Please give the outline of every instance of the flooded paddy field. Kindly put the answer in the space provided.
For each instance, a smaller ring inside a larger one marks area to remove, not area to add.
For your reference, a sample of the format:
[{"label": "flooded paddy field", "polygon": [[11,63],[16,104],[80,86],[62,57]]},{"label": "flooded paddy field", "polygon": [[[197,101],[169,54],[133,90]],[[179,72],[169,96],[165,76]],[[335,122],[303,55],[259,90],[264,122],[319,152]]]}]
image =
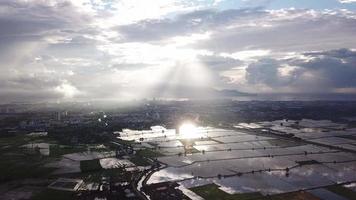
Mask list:
[{"label": "flooded paddy field", "polygon": [[193,188],[216,183],[219,189],[229,194],[254,193],[265,195],[274,195],[282,193],[288,193],[303,190],[307,191],[312,190],[310,194],[321,195],[331,191],[313,190],[315,188],[322,188],[336,184],[348,184],[356,182],[356,155],[353,151],[356,146],[356,132],[354,128],[349,128],[345,125],[325,120],[305,120],[300,121],[286,120],[248,124],[237,124],[235,128],[227,129],[208,127],[197,127],[188,131],[189,133],[157,126],[150,130],[136,131],[127,129],[122,132],[117,133],[119,140],[133,141],[136,148],[148,148],[161,154],[155,159],[165,166],[152,174],[146,184],[155,184],[169,181],[178,183],[184,188]]},{"label": "flooded paddy field", "polygon": [[[41,184],[30,184],[2,194],[11,197],[16,192],[25,198],[37,194],[43,193],[43,189],[59,178],[70,178],[84,181],[77,191],[89,191],[98,190],[112,180],[132,189],[131,181],[135,181],[138,189],[173,183],[178,185],[177,189],[191,199],[214,199],[214,195],[221,195],[227,199],[261,199],[271,197],[278,199],[290,198],[289,194],[306,199],[321,199],[328,195],[337,198],[346,198],[344,194],[351,196],[355,193],[356,173],[356,155],[354,149],[356,145],[356,133],[355,129],[346,125],[324,120],[320,121],[312,120],[279,120],[275,121],[238,124],[223,128],[201,127],[190,124],[186,124],[177,129],[170,129],[160,126],[155,126],[148,130],[136,130],[124,129],[119,132],[114,132],[110,141],[104,144],[89,144],[65,145],[44,136],[26,136],[0,141],[2,155],[6,160],[1,160],[3,170],[1,179],[10,179],[27,180],[35,177],[41,180]],[[12,167],[16,167],[16,173],[12,173]]]},{"label": "flooded paddy field", "polygon": [[[4,136],[0,141],[0,151],[1,155],[0,164],[0,199],[72,199],[76,199],[73,195],[78,191],[80,191],[88,185],[93,184],[99,187],[103,177],[114,177],[121,182],[125,182],[131,178],[127,175],[131,173],[124,170],[131,171],[140,170],[136,165],[129,160],[121,157],[116,156],[115,148],[106,146],[102,144],[63,144],[43,134],[26,134],[6,138]],[[65,187],[59,188],[58,184],[52,185],[59,178],[77,178],[85,181],[70,191],[64,191]],[[56,187],[49,187],[51,185]]]}]

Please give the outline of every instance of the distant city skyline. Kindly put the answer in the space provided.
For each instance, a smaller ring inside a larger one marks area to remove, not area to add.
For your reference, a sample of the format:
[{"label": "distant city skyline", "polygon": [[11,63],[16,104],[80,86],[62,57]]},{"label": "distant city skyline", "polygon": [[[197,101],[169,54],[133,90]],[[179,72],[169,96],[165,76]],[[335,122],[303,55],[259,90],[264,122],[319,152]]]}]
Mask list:
[{"label": "distant city skyline", "polygon": [[228,96],[248,93],[255,94],[307,94],[356,95],[356,0],[156,0],[152,1],[144,0],[1,0],[0,6],[0,103],[17,101],[28,102],[94,100],[125,100],[155,97],[217,96],[226,94]]}]

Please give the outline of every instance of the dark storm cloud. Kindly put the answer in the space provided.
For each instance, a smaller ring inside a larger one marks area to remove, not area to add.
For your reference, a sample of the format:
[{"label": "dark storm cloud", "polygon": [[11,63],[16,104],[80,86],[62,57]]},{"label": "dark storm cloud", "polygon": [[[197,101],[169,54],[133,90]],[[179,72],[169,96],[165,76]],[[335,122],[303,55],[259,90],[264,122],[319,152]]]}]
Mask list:
[{"label": "dark storm cloud", "polygon": [[312,57],[313,59],[306,61],[296,61],[291,64],[296,64],[302,67],[316,72],[326,79],[329,84],[335,87],[356,87],[356,51],[352,51],[348,49],[341,49],[335,50],[322,52],[311,54],[305,54]]},{"label": "dark storm cloud", "polygon": [[342,59],[347,59],[347,60],[351,59],[351,62],[355,62],[356,55],[356,51],[350,50],[351,49],[341,48],[343,49],[339,49],[327,51],[304,53],[304,55],[309,56],[324,56],[337,58]]},{"label": "dark storm cloud", "polygon": [[279,85],[280,80],[278,77],[278,69],[280,66],[277,60],[269,59],[263,59],[256,62],[250,64],[246,70],[246,78],[249,83],[254,84],[262,83],[271,86]]},{"label": "dark storm cloud", "polygon": [[20,89],[22,88],[12,88],[8,90],[4,89],[0,90],[1,103],[18,102],[35,102],[33,103],[42,102],[55,101],[59,99],[63,98],[63,94],[58,93],[51,89],[43,90],[33,90],[35,91]]},{"label": "dark storm cloud", "polygon": [[[348,88],[352,88],[356,87],[356,52],[349,49],[340,49],[336,50],[306,53],[302,54],[308,58],[278,59],[262,59],[249,65],[246,70],[246,79],[249,84],[263,84],[272,88],[285,87],[293,88],[299,91],[320,92],[331,92],[337,89]],[[288,75],[282,75],[280,71],[286,66],[292,66],[293,68]]]},{"label": "dark storm cloud", "polygon": [[0,86],[1,90],[0,91],[1,103],[13,101],[19,101],[23,102],[32,101],[46,101],[51,99],[53,100],[64,97],[60,92],[54,90],[55,87],[61,84],[61,80],[58,79],[53,76],[38,76],[22,75],[18,77],[8,78],[7,79],[1,78],[0,82]]}]

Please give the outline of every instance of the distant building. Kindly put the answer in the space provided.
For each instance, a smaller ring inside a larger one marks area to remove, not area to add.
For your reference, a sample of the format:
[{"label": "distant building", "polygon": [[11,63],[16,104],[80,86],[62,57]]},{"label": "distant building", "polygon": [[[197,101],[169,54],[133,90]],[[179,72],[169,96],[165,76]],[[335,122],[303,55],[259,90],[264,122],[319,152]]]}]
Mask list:
[{"label": "distant building", "polygon": [[57,120],[60,121],[61,121],[61,112],[57,112]]}]

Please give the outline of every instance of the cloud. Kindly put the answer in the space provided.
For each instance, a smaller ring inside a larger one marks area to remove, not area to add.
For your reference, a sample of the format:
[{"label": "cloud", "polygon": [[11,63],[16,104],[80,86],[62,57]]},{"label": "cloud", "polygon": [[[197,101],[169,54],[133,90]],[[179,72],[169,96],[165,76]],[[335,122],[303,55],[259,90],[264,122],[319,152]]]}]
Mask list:
[{"label": "cloud", "polygon": [[[18,76],[7,77],[1,76],[0,85],[1,90],[0,91],[0,95],[3,102],[14,101],[28,102],[29,101],[38,101],[43,102],[49,100],[55,100],[63,98],[63,94],[60,93],[54,90],[62,81],[48,75],[39,75],[29,74],[27,75],[23,74]],[[9,76],[9,74],[6,75]]]},{"label": "cloud", "polygon": [[191,44],[194,48],[199,48],[217,52],[226,52],[231,53],[248,49],[269,49],[283,51],[299,51],[344,48],[351,48],[356,45],[353,36],[356,31],[356,18],[355,13],[344,10],[327,10],[323,11],[292,9],[270,10],[263,10],[260,8],[236,9],[219,11],[215,10],[201,10],[179,15],[173,19],[169,18],[141,21],[136,23],[123,26],[119,26],[115,28],[119,35],[118,42],[130,42],[137,41],[141,42],[160,43],[169,41],[170,38],[178,36],[188,36],[194,33],[210,33],[208,41],[198,42]]},{"label": "cloud", "polygon": [[246,7],[247,6],[252,7],[261,6],[265,7],[270,4],[273,0],[242,0],[242,1]]},{"label": "cloud", "polygon": [[210,40],[197,45],[196,47],[208,49],[212,51],[218,51],[233,52],[248,49],[271,49],[275,51],[307,51],[324,49],[347,48],[351,48],[355,46],[355,40],[352,39],[356,31],[356,22],[354,13],[350,13],[345,11],[327,11],[299,10],[289,9],[291,10],[282,10],[270,11],[249,19],[242,20],[235,20],[235,22],[217,29],[211,34]]},{"label": "cloud", "polygon": [[[114,1],[94,0],[2,0],[0,6],[0,98],[7,101],[24,99],[28,101],[72,99],[91,99],[144,98],[150,92],[162,87],[169,91],[178,88],[194,91],[197,87],[240,90],[250,92],[346,92],[353,91],[356,86],[354,81],[355,51],[356,17],[355,12],[347,10],[328,10],[290,9],[268,10],[261,7],[237,9],[218,7],[229,3],[217,1],[161,0],[150,2],[143,0],[120,0]],[[269,2],[260,0],[259,4]]]},{"label": "cloud", "polygon": [[78,89],[70,84],[66,82],[63,82],[63,83],[56,87],[55,90],[56,91],[63,94],[64,98],[72,98],[79,93]]},{"label": "cloud", "polygon": [[194,33],[202,33],[209,31],[219,30],[219,27],[225,27],[232,23],[237,23],[242,22],[251,18],[256,18],[265,13],[266,12],[258,9],[249,9],[229,10],[219,11],[211,9],[207,10],[199,10],[184,14],[179,15],[173,19],[169,18],[164,19],[146,20],[123,26],[119,26],[116,28],[121,36],[121,41],[144,41],[146,42],[163,40],[171,37],[188,35]]},{"label": "cloud", "polygon": [[198,56],[199,61],[208,68],[209,68],[215,71],[223,71],[228,70],[232,68],[237,67],[243,64],[243,62],[237,59],[215,55],[202,55]]},{"label": "cloud", "polygon": [[356,87],[356,51],[348,49],[337,49],[328,51],[310,52],[304,53],[293,58],[283,59],[262,59],[250,64],[246,69],[246,79],[248,84],[255,85],[256,87],[261,86],[269,92],[290,92],[295,93],[299,92],[310,93],[333,93],[333,92],[347,89],[350,91]]},{"label": "cloud", "polygon": [[356,0],[338,0],[342,3],[352,3],[356,2]]}]

